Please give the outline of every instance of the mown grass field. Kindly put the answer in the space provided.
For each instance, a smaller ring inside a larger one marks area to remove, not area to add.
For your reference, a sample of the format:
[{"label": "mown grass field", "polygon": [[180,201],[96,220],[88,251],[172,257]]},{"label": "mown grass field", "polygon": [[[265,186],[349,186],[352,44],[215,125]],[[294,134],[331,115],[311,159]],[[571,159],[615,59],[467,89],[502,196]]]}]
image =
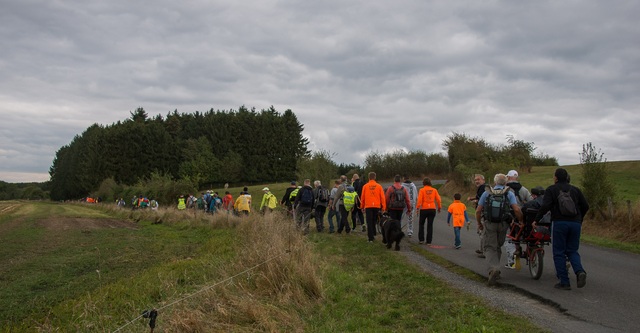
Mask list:
[{"label": "mown grass field", "polygon": [[277,214],[264,218],[257,214],[245,219],[223,216],[212,218],[203,214],[181,213],[171,210],[162,211],[159,225],[153,213],[108,209],[99,205],[34,202],[0,203],[0,275],[2,282],[0,301],[1,332],[59,331],[64,332],[88,331],[105,332],[140,332],[148,330],[147,321],[139,317],[143,309],[160,308],[155,332],[195,331],[200,332],[417,332],[537,332],[541,330],[522,319],[491,308],[481,300],[451,288],[444,282],[425,274],[396,253],[356,235],[334,235],[313,233],[303,238],[293,227],[292,222]]}]

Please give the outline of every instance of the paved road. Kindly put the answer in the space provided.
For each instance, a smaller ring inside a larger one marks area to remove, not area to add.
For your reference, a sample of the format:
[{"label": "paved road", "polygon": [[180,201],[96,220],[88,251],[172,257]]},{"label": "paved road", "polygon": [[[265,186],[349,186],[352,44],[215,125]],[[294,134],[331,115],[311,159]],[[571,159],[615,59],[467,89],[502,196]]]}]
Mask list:
[{"label": "paved road", "polygon": [[[538,280],[532,279],[524,262],[520,271],[503,268],[499,288],[506,289],[512,287],[525,294],[553,304],[566,314],[584,322],[584,332],[640,332],[640,262],[640,255],[631,254],[599,247],[582,244],[580,248],[583,265],[588,274],[587,285],[581,289],[575,288],[575,276],[571,273],[573,289],[569,291],[558,290],[552,287],[557,281],[550,246],[545,248],[543,276]],[[430,251],[456,264],[467,268],[486,277],[486,268],[484,259],[478,258],[474,251],[479,247],[479,239],[474,228],[474,221],[470,231],[463,229],[461,233],[462,248],[458,250],[453,248],[454,237],[452,228],[446,225],[446,209],[442,213],[437,215],[434,225],[434,235],[432,247],[424,247]],[[414,222],[414,234],[412,238],[405,238],[417,245],[417,222]],[[507,260],[503,255],[503,265]]]}]

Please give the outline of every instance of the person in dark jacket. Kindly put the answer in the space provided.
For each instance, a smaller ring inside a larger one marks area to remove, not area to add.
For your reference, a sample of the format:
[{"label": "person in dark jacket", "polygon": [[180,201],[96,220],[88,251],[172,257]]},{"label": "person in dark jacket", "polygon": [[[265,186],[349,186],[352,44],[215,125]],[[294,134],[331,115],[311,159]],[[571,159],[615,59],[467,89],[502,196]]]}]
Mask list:
[{"label": "person in dark jacket", "polygon": [[[353,226],[352,231],[356,230],[357,223],[359,222],[361,226],[361,231],[364,232],[366,228],[365,227],[365,222],[364,215],[362,211],[359,206],[352,212],[352,218]],[[360,179],[358,174],[354,174],[352,177],[352,186],[353,186],[358,198],[360,198],[362,194],[362,189],[363,185]]]},{"label": "person in dark jacket", "polygon": [[290,200],[290,196],[293,191],[297,188],[296,183],[296,181],[291,181],[290,186],[285,191],[284,195],[281,200],[280,204],[285,207],[289,216],[293,216],[293,204]]},{"label": "person in dark jacket", "polygon": [[[552,242],[553,258],[557,277],[560,281],[553,287],[564,290],[569,290],[571,289],[566,262],[566,258],[570,262],[576,276],[578,289],[584,287],[586,283],[586,273],[581,263],[581,259],[578,250],[580,241],[581,225],[585,215],[589,209],[589,205],[580,189],[569,184],[569,176],[567,171],[563,168],[559,168],[555,170],[554,179],[554,185],[549,186],[545,191],[542,206],[538,212],[533,223],[534,228],[537,221],[540,221],[547,212],[551,210],[552,232]],[[577,214],[571,216],[567,216],[562,214],[559,207],[558,197],[561,191],[569,191],[571,197],[575,205]]]},{"label": "person in dark jacket", "polygon": [[[485,191],[485,177],[481,174],[474,174],[474,182],[476,186],[476,195],[468,197],[467,201],[474,203],[474,208],[477,208],[479,199]],[[477,233],[480,239],[480,245],[479,249],[475,250],[476,254],[481,258],[486,258],[483,252],[484,246],[483,235],[484,229],[477,228]]]},{"label": "person in dark jacket", "polygon": [[[310,179],[304,179],[304,186],[300,188],[296,196],[294,201],[293,206],[295,210],[294,218],[296,222],[296,226],[298,230],[301,230],[304,235],[307,235],[309,231],[309,223],[315,200],[314,194]],[[305,198],[309,198],[307,202],[305,202]]]}]

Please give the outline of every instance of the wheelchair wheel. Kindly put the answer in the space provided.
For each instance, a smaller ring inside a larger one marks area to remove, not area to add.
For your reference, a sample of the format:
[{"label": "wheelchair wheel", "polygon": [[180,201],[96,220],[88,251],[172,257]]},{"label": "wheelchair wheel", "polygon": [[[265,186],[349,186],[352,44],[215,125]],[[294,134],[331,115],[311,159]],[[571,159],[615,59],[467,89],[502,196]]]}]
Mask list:
[{"label": "wheelchair wheel", "polygon": [[533,279],[538,280],[542,276],[543,268],[543,263],[544,251],[540,249],[534,249],[532,254],[529,258],[529,270],[531,275]]}]

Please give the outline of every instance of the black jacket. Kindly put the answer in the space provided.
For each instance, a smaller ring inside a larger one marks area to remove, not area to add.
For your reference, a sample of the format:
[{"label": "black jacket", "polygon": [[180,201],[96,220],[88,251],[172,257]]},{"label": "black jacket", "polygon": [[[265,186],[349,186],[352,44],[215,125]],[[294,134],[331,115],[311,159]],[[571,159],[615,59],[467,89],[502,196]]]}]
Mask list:
[{"label": "black jacket", "polygon": [[[545,191],[542,206],[536,216],[535,221],[539,221],[547,211],[551,211],[551,221],[570,221],[581,222],[589,209],[589,205],[580,189],[565,182],[557,182],[557,183],[548,187]],[[565,216],[561,214],[558,205],[558,197],[561,190],[565,191],[569,190],[576,207],[578,213],[574,216]]]}]

